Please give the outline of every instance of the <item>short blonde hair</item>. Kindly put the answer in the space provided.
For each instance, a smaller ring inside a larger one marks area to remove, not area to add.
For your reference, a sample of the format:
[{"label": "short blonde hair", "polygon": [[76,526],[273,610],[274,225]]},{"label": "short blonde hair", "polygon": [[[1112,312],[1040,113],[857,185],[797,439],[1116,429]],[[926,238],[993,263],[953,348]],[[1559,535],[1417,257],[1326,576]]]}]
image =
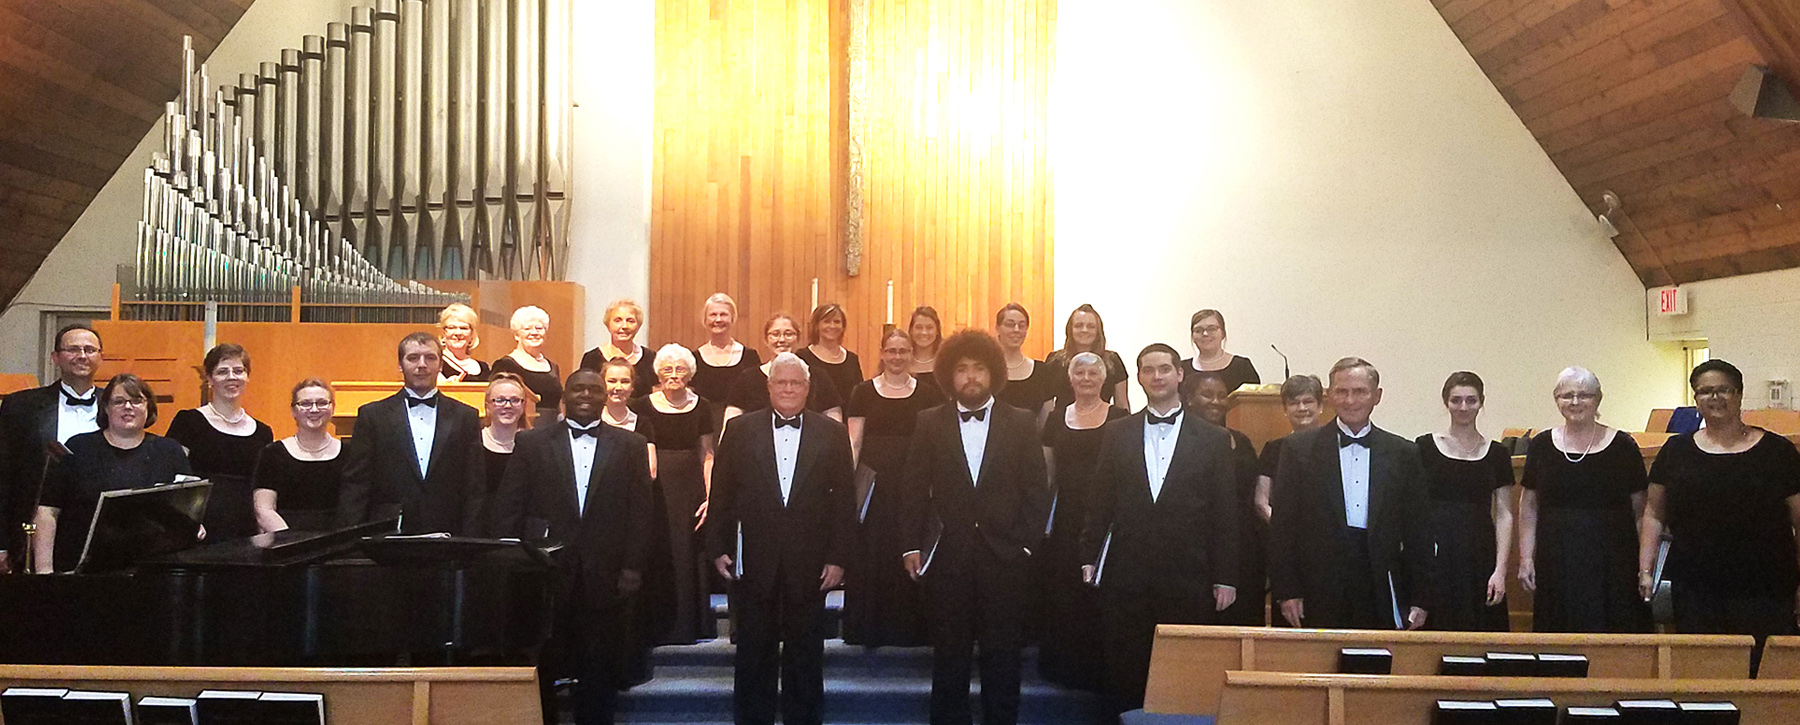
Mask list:
[{"label": "short blonde hair", "polygon": [[547,330],[550,323],[550,317],[546,311],[536,306],[528,305],[516,309],[510,318],[509,327],[515,332],[523,329],[533,321],[541,321]]},{"label": "short blonde hair", "polygon": [[[470,341],[467,349],[472,351],[479,345],[479,315],[468,305],[461,303],[452,303],[441,310],[438,317],[438,325],[441,331],[450,322],[462,322],[470,327]],[[439,340],[441,349],[444,341],[444,335],[440,334]]]},{"label": "short blonde hair", "polygon": [[610,303],[606,308],[603,315],[603,322],[610,319],[616,311],[628,307],[636,316],[641,328],[645,321],[645,315],[642,307],[634,300],[630,298],[620,298]]},{"label": "short blonde hair", "polygon": [[492,375],[484,391],[484,403],[491,402],[494,394],[494,386],[502,384],[508,384],[516,386],[521,391],[521,395],[527,402],[528,406],[534,406],[538,399],[535,393],[527,386],[519,375],[508,372],[499,372]]},{"label": "short blonde hair", "polygon": [[716,304],[726,306],[730,311],[734,322],[739,314],[738,307],[734,299],[727,294],[720,292],[710,295],[703,303],[702,310],[703,320],[705,313],[705,309],[710,306]]}]

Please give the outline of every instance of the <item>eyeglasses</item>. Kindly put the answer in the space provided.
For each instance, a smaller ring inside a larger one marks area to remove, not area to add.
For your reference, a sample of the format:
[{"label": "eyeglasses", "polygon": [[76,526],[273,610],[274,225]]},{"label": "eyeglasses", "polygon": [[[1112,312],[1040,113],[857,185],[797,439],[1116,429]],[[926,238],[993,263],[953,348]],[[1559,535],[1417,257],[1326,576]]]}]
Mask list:
[{"label": "eyeglasses", "polygon": [[1192,328],[1192,332],[1196,334],[1217,335],[1223,333],[1223,328],[1216,325],[1206,325]]},{"label": "eyeglasses", "polygon": [[668,375],[685,374],[692,371],[685,365],[666,365],[661,367],[657,370],[660,375]]},{"label": "eyeglasses", "polygon": [[1723,398],[1741,394],[1741,391],[1732,387],[1708,387],[1695,389],[1693,393],[1696,399],[1703,398]]},{"label": "eyeglasses", "polygon": [[799,336],[797,331],[785,329],[779,330],[771,330],[766,334],[772,339],[793,339]]},{"label": "eyeglasses", "polygon": [[520,397],[497,397],[490,399],[489,403],[499,406],[522,406],[526,401]]},{"label": "eyeglasses", "polygon": [[331,408],[333,404],[330,400],[303,400],[293,403],[295,408],[303,410],[323,410]]},{"label": "eyeglasses", "polygon": [[1555,395],[1557,401],[1566,403],[1577,402],[1587,402],[1597,399],[1600,395],[1590,392],[1567,392]]},{"label": "eyeglasses", "polygon": [[101,353],[101,348],[92,346],[80,346],[76,347],[64,347],[58,348],[58,351],[64,354],[83,356],[93,356]]},{"label": "eyeglasses", "polygon": [[115,398],[107,401],[108,407],[115,408],[125,408],[129,407],[138,408],[142,408],[147,406],[147,400],[143,398]]}]

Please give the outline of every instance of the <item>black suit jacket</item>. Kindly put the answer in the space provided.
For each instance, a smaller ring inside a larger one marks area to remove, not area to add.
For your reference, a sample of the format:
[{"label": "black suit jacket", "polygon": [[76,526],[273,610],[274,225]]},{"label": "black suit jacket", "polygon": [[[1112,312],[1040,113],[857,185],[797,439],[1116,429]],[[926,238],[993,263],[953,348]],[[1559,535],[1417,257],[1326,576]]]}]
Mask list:
[{"label": "black suit jacket", "polygon": [[761,595],[770,592],[782,578],[791,587],[817,591],[819,574],[827,564],[845,566],[849,558],[855,522],[854,471],[848,435],[844,425],[814,411],[804,411],[794,477],[786,504],[782,501],[774,447],[772,411],[765,408],[739,416],[728,422],[714,458],[713,479],[708,508],[707,552],[709,560],[728,554],[737,557],[736,536],[740,523],[744,533],[743,574],[738,583]]},{"label": "black suit jacket", "polygon": [[990,414],[991,419],[978,481],[971,481],[962,442],[957,403],[949,402],[920,412],[911,438],[906,469],[906,510],[904,522],[907,549],[925,552],[931,547],[931,519],[943,522],[939,550],[971,551],[970,546],[987,545],[1003,563],[1021,560],[1043,538],[1052,500],[1035,414],[995,400]]},{"label": "black suit jacket", "polygon": [[1226,430],[1202,420],[1192,412],[1185,413],[1163,488],[1154,502],[1151,497],[1144,448],[1146,414],[1141,412],[1105,424],[1094,479],[1096,486],[1082,540],[1083,561],[1092,562],[1098,558],[1109,530],[1113,535],[1100,585],[1109,596],[1156,593],[1186,598],[1211,599],[1211,585],[1238,586],[1238,515],[1231,438]]},{"label": "black suit jacket", "polygon": [[[15,392],[0,402],[0,527],[0,549],[5,549],[15,556],[23,556],[24,539],[21,525],[32,519],[47,460],[47,445],[57,440],[58,396],[62,393],[59,383]],[[98,388],[90,393],[98,395]]]},{"label": "black suit jacket", "polygon": [[582,604],[597,607],[618,598],[618,574],[622,569],[644,573],[656,517],[645,437],[604,424],[596,426],[596,444],[584,510],[575,485],[575,468],[567,425],[549,421],[540,428],[520,432],[492,506],[494,535],[560,543],[564,546],[556,555],[568,591],[576,594]]},{"label": "black suit jacket", "polygon": [[[1304,599],[1307,626],[1334,627],[1351,620],[1344,594],[1348,575],[1345,505],[1338,454],[1338,426],[1335,419],[1318,428],[1289,436],[1283,446],[1273,488],[1269,568],[1274,600]],[[1410,606],[1431,609],[1429,570],[1433,546],[1428,527],[1428,494],[1417,452],[1413,442],[1375,427],[1369,432],[1370,462],[1368,532],[1372,582],[1386,622],[1391,604],[1404,619]],[[1389,599],[1390,581],[1397,601]]]},{"label": "black suit jacket", "polygon": [[446,532],[467,537],[485,534],[483,515],[484,491],[479,418],[473,408],[438,393],[434,440],[426,472],[421,477],[413,444],[404,391],[360,407],[346,450],[336,523],[340,528],[401,515],[403,534]]}]

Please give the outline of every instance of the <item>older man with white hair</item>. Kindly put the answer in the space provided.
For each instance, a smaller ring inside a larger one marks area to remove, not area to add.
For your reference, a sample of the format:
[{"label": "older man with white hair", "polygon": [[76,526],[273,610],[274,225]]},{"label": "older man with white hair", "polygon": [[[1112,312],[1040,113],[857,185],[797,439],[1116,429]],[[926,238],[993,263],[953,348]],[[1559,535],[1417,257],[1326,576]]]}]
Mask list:
[{"label": "older man with white hair", "polygon": [[821,723],[823,691],[822,657],[825,634],[825,593],[841,584],[855,525],[852,449],[844,425],[822,414],[806,410],[811,374],[804,360],[790,352],[782,352],[769,364],[768,389],[771,407],[739,415],[728,422],[715,457],[707,527],[708,552],[720,574],[732,582],[732,607],[737,616],[738,642],[735,658],[735,722],[772,725],[778,716],[789,725]]}]

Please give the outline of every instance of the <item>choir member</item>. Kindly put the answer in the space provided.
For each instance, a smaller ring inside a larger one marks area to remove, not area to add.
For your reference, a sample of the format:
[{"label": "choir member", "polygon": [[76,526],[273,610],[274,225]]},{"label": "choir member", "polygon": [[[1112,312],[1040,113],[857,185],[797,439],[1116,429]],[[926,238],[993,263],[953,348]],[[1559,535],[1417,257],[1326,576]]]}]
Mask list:
[{"label": "choir member", "polygon": [[628,297],[612,301],[605,310],[604,323],[610,336],[607,341],[585,353],[579,363],[582,368],[599,370],[602,363],[612,359],[624,359],[633,369],[633,388],[631,397],[641,397],[648,394],[657,382],[654,355],[636,342],[636,337],[646,320],[642,307]]},{"label": "choir member", "polygon": [[819,307],[813,311],[807,333],[809,344],[797,350],[796,354],[807,363],[812,372],[828,377],[841,396],[849,395],[864,379],[859,357],[842,345],[848,318],[842,307],[834,302]]},{"label": "choir member", "polygon": [[1653,570],[1661,536],[1665,529],[1673,535],[1665,570],[1671,585],[1676,629],[1681,633],[1753,635],[1757,642],[1750,673],[1755,677],[1767,636],[1796,633],[1796,588],[1800,586],[1796,549],[1800,547],[1800,454],[1786,438],[1745,422],[1742,417],[1743,375],[1736,367],[1722,360],[1709,360],[1694,368],[1689,379],[1695,402],[1705,424],[1696,432],[1677,435],[1664,444],[1651,468],[1639,542],[1638,593],[1647,600],[1654,592]]},{"label": "choir member", "polygon": [[35,512],[36,533],[33,542],[33,565],[36,573],[71,572],[78,563],[102,492],[133,489],[174,482],[178,477],[192,474],[188,459],[178,442],[145,431],[158,418],[155,394],[145,382],[131,373],[115,375],[98,395],[104,409],[97,419],[98,430],[73,436],[66,443],[67,453],[48,468]]},{"label": "choir member", "polygon": [[1066,399],[1072,393],[1067,387],[1066,373],[1069,359],[1081,352],[1092,352],[1101,356],[1106,365],[1107,375],[1102,391],[1102,399],[1129,412],[1128,385],[1129,375],[1121,357],[1115,352],[1107,349],[1103,322],[1097,311],[1090,304],[1082,304],[1071,313],[1065,324],[1064,347],[1051,354],[1046,362],[1052,366],[1057,381],[1062,387],[1058,392],[1059,397]]},{"label": "choir member", "polygon": [[484,382],[489,379],[490,371],[487,364],[473,357],[472,352],[480,345],[477,330],[480,318],[473,309],[463,303],[452,303],[441,311],[438,318],[440,333],[439,339],[442,350],[440,382]]},{"label": "choir member", "polygon": [[1535,436],[1529,447],[1521,482],[1518,577],[1528,591],[1534,591],[1533,629],[1542,632],[1648,632],[1651,628],[1649,608],[1637,593],[1638,534],[1636,526],[1645,505],[1647,478],[1641,452],[1630,435],[1597,420],[1602,394],[1599,380],[1585,368],[1571,367],[1559,374],[1553,395],[1565,423]]},{"label": "choir member", "polygon": [[265,446],[258,457],[252,479],[255,519],[260,532],[267,533],[291,528],[309,531],[329,530],[336,508],[342,472],[341,442],[329,432],[329,426],[335,411],[334,390],[322,380],[310,378],[297,383],[291,392],[291,414],[296,424],[296,434]]},{"label": "choir member", "polygon": [[[1237,509],[1238,595],[1232,605],[1220,611],[1218,623],[1245,626],[1266,626],[1267,537],[1266,520],[1261,517],[1255,499],[1259,464],[1256,449],[1247,435],[1227,427],[1228,414],[1237,402],[1230,396],[1234,390],[1221,372],[1213,371],[1196,372],[1183,366],[1183,386],[1191,395],[1183,400],[1202,420],[1227,431],[1230,437],[1235,502]],[[1197,380],[1197,384],[1189,385],[1188,380]]]},{"label": "choir member", "polygon": [[[1094,474],[1104,423],[1130,415],[1124,409],[1110,405],[1100,397],[1106,374],[1104,361],[1092,352],[1075,354],[1067,368],[1073,399],[1062,403],[1043,421],[1041,437],[1054,494],[1048,527],[1048,538],[1036,560],[1044,623],[1039,642],[1040,675],[1050,682],[1098,692],[1104,685],[1104,664],[1100,598],[1094,588],[1083,582],[1081,553],[1080,540],[1090,501],[1102,484]],[[1009,381],[1001,396],[1016,383]]]},{"label": "choir member", "polygon": [[918,306],[910,315],[907,329],[913,348],[912,374],[928,387],[937,388],[941,387],[933,379],[935,362],[943,342],[942,322],[936,310],[929,306]]},{"label": "choir member", "polygon": [[492,364],[491,374],[508,373],[519,376],[537,400],[536,415],[547,423],[557,420],[561,396],[561,376],[559,366],[545,356],[544,352],[550,320],[547,312],[537,306],[524,306],[514,311],[509,324],[516,341],[515,349]]},{"label": "choir member", "polygon": [[737,377],[742,371],[760,366],[762,362],[758,351],[735,340],[733,334],[737,313],[735,301],[725,293],[715,293],[708,298],[703,306],[703,322],[708,332],[708,341],[696,348],[696,365],[692,383],[693,391],[712,406],[714,430],[721,430],[726,405]]},{"label": "choir member", "polygon": [[1048,364],[1030,358],[1023,353],[1022,348],[1028,336],[1030,321],[1029,312],[1021,305],[1015,302],[1004,306],[995,314],[996,336],[1003,350],[1007,367],[1007,382],[996,395],[1003,402],[1036,413],[1042,426],[1060,386],[1054,378],[1055,373]]},{"label": "choir member", "polygon": [[1185,373],[1183,399],[1192,399],[1192,388],[1200,378],[1194,373],[1215,372],[1220,374],[1229,392],[1233,392],[1245,384],[1259,384],[1261,380],[1251,361],[1247,357],[1236,355],[1224,349],[1226,337],[1226,322],[1221,312],[1211,309],[1203,309],[1194,313],[1190,320],[1191,341],[1196,350],[1195,356],[1181,361]]},{"label": "choir member", "polygon": [[738,623],[734,684],[736,722],[773,725],[778,715],[785,724],[820,724],[823,693],[823,643],[825,636],[825,593],[841,583],[855,523],[852,451],[844,425],[806,407],[812,371],[792,352],[781,351],[771,360],[767,383],[770,405],[731,420],[719,444],[709,516],[708,552],[720,575],[732,580],[732,607]]},{"label": "choir member", "polygon": [[640,590],[656,523],[646,441],[636,433],[600,423],[605,388],[600,372],[583,368],[571,373],[561,388],[566,418],[519,432],[495,508],[496,534],[534,541],[555,541],[563,546],[553,554],[559,573],[550,635],[540,656],[538,680],[546,725],[557,724],[559,709],[553,692],[557,679],[573,677],[575,722],[579,725],[611,724],[617,689],[627,681],[621,669],[635,645],[629,632],[630,609]]},{"label": "choir member", "polygon": [[[728,421],[743,413],[768,407],[770,403],[768,396],[768,377],[771,372],[772,361],[739,373],[727,400],[723,421]],[[776,313],[764,324],[764,335],[772,356],[793,352],[799,339],[799,326],[792,317],[784,313]],[[842,420],[842,398],[829,377],[821,376],[810,382],[807,409],[827,415],[834,420]]]},{"label": "choir member", "polygon": [[996,401],[992,394],[1005,385],[1004,355],[997,341],[986,332],[965,329],[946,339],[934,364],[933,378],[953,401],[920,413],[907,453],[907,529],[912,543],[902,559],[910,575],[924,580],[930,609],[933,648],[932,723],[967,723],[971,720],[969,690],[974,646],[980,644],[982,722],[988,725],[1010,725],[1018,720],[1022,613],[1029,598],[1029,558],[1044,534],[1052,499],[1033,414]]},{"label": "choir member", "polygon": [[1287,437],[1273,488],[1273,512],[1269,538],[1271,586],[1283,618],[1292,626],[1313,628],[1416,629],[1426,624],[1430,594],[1430,541],[1425,484],[1416,449],[1410,441],[1374,426],[1369,419],[1382,397],[1378,370],[1364,359],[1349,357],[1340,360],[1331,368],[1329,396],[1338,415],[1329,425]]},{"label": "choir member", "polygon": [[1440,396],[1451,420],[1446,431],[1421,435],[1416,442],[1430,497],[1430,514],[1435,570],[1433,580],[1438,587],[1431,618],[1431,629],[1445,631],[1509,631],[1510,623],[1505,600],[1514,521],[1513,488],[1514,481],[1510,452],[1478,431],[1477,420],[1485,401],[1484,382],[1474,372],[1458,371],[1447,377]]},{"label": "choir member", "polygon": [[241,538],[258,532],[250,480],[261,452],[273,441],[272,429],[265,423],[256,420],[242,407],[241,398],[247,386],[251,364],[249,355],[242,347],[230,342],[213,346],[203,358],[203,368],[210,397],[209,402],[197,408],[178,411],[168,426],[167,437],[182,445],[196,474],[213,482],[204,521],[211,535],[220,539]]},{"label": "choir member", "polygon": [[856,462],[875,474],[869,491],[858,491],[857,505],[861,522],[860,548],[845,569],[844,636],[846,643],[868,646],[921,646],[928,643],[923,595],[918,586],[908,578],[899,561],[908,544],[902,528],[907,445],[920,412],[943,402],[943,393],[911,376],[912,346],[908,331],[896,328],[883,335],[880,351],[881,372],[873,379],[860,383],[852,392],[844,413]]},{"label": "choir member", "polygon": [[[1285,414],[1293,433],[1310,430],[1318,425],[1318,416],[1321,411],[1324,391],[1322,382],[1315,375],[1293,375],[1281,385],[1280,394]],[[1279,466],[1281,447],[1292,434],[1266,442],[1259,456],[1257,485],[1255,493],[1255,505],[1262,519],[1266,524],[1271,518],[1272,483]]]},{"label": "choir member", "polygon": [[485,528],[482,509],[486,497],[481,469],[480,423],[475,409],[440,393],[436,387],[441,363],[436,337],[418,331],[403,338],[396,351],[405,385],[400,392],[359,407],[347,450],[335,526],[341,528],[398,517],[400,532],[410,534],[444,532],[461,535],[479,535]]},{"label": "choir member", "polygon": [[[484,403],[486,423],[482,430],[480,456],[484,472],[482,483],[484,496],[496,497],[515,448],[517,434],[524,427],[527,407],[535,406],[535,399],[521,378],[515,374],[502,372],[492,376],[484,392]],[[551,421],[543,421],[547,426]]]},{"label": "choir member", "polygon": [[82,322],[59,328],[49,357],[59,379],[47,385],[13,393],[0,400],[0,574],[22,569],[27,550],[23,526],[33,520],[46,466],[51,458],[64,452],[63,446],[72,436],[98,430],[96,392],[94,378],[101,360],[101,343],[97,332]]},{"label": "choir member", "polygon": [[1097,483],[1082,537],[1084,580],[1099,586],[1105,603],[1103,611],[1107,690],[1118,713],[1142,707],[1156,624],[1212,624],[1237,598],[1239,510],[1233,476],[1232,439],[1226,430],[1184,410],[1179,390],[1184,373],[1174,347],[1154,342],[1137,355],[1138,381],[1148,400],[1144,410],[1104,427],[1094,476]]},{"label": "choir member", "polygon": [[659,644],[689,644],[716,636],[716,622],[710,605],[709,566],[699,548],[698,533],[705,519],[715,449],[712,404],[694,393],[689,384],[696,363],[692,352],[673,342],[659,349],[654,357],[659,383],[650,395],[630,401],[630,409],[637,415],[637,429],[655,443],[655,481],[664,501],[664,532],[668,540],[675,606],[670,627],[660,635]]}]

